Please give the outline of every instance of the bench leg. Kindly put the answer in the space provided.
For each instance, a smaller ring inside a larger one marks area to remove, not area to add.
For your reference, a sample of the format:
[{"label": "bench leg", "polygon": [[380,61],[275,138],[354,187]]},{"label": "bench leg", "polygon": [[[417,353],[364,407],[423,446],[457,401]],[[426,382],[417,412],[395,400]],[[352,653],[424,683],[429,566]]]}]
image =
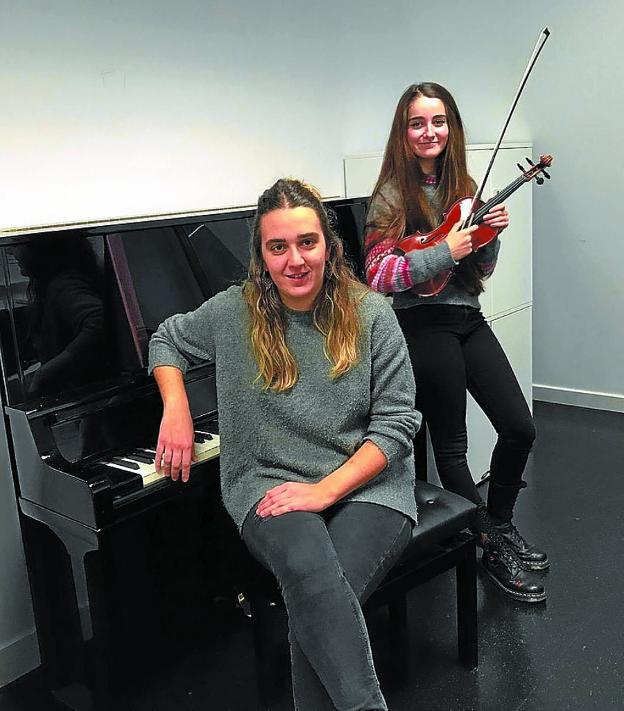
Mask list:
[{"label": "bench leg", "polygon": [[269,709],[277,700],[284,689],[284,675],[290,671],[286,631],[283,618],[284,613],[267,599],[260,595],[251,599],[251,617],[252,637],[254,650],[256,681],[259,705],[263,709]]},{"label": "bench leg", "polygon": [[398,679],[407,679],[408,671],[409,643],[407,625],[407,601],[406,592],[402,593],[391,599],[388,604],[390,632],[390,638],[393,648],[396,661],[394,665],[394,671]]},{"label": "bench leg", "polygon": [[476,564],[476,552],[475,539],[465,544],[461,562],[456,566],[458,640],[459,658],[462,665],[469,669],[475,669],[478,664],[478,638],[477,615]]}]

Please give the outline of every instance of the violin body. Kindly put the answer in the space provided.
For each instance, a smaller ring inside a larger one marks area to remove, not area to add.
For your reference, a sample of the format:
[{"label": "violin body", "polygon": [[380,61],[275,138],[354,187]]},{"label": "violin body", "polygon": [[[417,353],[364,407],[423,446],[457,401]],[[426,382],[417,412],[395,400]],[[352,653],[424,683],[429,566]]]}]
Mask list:
[{"label": "violin body", "polygon": [[[471,212],[483,207],[484,203],[478,201],[473,205],[473,197],[459,198],[444,215],[442,223],[432,231],[428,233],[417,232],[399,240],[396,249],[400,252],[405,253],[415,250],[423,250],[436,246],[446,238],[454,225],[459,221],[467,220]],[[429,280],[418,284],[412,287],[412,291],[422,297],[433,296],[441,292],[448,283],[454,271],[450,268],[437,274]],[[472,224],[478,224],[478,229],[471,234],[474,252],[493,240],[497,235],[499,231],[489,227],[486,223],[474,220]]]},{"label": "violin body", "polygon": [[[546,170],[553,162],[552,155],[540,155],[540,162],[535,164],[528,158],[526,159],[532,168],[525,171],[519,163],[521,175],[498,193],[486,203],[472,197],[461,198],[454,202],[444,215],[442,223],[432,231],[425,234],[418,232],[400,239],[396,246],[397,252],[404,254],[414,250],[421,250],[434,247],[446,238],[455,223],[461,222],[465,227],[476,224],[477,228],[471,235],[473,251],[477,251],[495,238],[500,231],[487,226],[482,220],[492,207],[502,202],[520,187],[535,178],[538,184],[543,184],[544,178],[551,179]],[[453,273],[453,268],[437,274],[429,280],[416,285],[410,290],[422,297],[434,296],[442,291],[448,283]]]}]

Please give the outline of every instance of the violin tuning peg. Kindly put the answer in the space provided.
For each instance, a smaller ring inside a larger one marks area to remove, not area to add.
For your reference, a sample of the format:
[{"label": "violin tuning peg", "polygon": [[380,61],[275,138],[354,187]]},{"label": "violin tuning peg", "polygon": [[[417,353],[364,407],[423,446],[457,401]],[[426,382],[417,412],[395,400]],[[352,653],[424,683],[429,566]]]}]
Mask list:
[{"label": "violin tuning peg", "polygon": [[517,163],[517,166],[520,171],[524,174],[524,167],[519,163]]},{"label": "violin tuning peg", "polygon": [[542,168],[542,173],[545,178],[550,180],[551,178],[551,177],[547,171],[543,169]]},{"label": "violin tuning peg", "polygon": [[529,157],[526,157],[525,159],[528,163],[530,166],[534,167],[535,164],[534,163]]},{"label": "violin tuning peg", "polygon": [[542,185],[544,182],[544,178],[543,178],[540,176],[539,176],[535,178],[536,182],[538,185]]}]

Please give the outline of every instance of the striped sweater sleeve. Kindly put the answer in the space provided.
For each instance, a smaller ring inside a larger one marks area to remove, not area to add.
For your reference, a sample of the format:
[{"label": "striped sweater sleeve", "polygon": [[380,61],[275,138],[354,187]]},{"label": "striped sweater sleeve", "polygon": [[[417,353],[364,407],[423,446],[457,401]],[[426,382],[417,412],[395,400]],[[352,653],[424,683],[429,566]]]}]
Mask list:
[{"label": "striped sweater sleeve", "polygon": [[374,243],[381,236],[378,230],[367,235],[366,240],[374,244],[366,249],[365,268],[366,278],[369,285],[373,290],[383,293],[388,293],[408,290],[414,286],[407,260],[402,256],[393,254],[396,244],[396,240],[390,237],[381,240]]},{"label": "striped sweater sleeve", "polygon": [[442,271],[452,268],[454,264],[447,243],[443,241],[436,246],[421,250],[413,250],[405,254],[397,253],[396,248],[399,236],[395,233],[397,221],[390,190],[383,188],[376,193],[371,202],[367,219],[365,238],[365,269],[367,282],[373,290],[383,293],[389,293],[405,291],[419,284],[427,281]]}]

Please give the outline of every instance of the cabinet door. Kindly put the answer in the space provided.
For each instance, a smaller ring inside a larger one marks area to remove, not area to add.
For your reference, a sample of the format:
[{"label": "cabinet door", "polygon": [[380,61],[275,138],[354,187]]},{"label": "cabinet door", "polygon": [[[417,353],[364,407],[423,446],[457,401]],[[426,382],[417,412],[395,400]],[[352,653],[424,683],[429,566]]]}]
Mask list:
[{"label": "cabinet door", "polygon": [[[466,419],[468,442],[467,462],[473,479],[476,484],[488,477],[491,455],[496,439],[495,431],[487,418],[471,396],[467,393],[467,406]],[[432,483],[441,484],[437,470],[430,439],[428,436],[427,441],[428,446],[427,457],[428,481]]]},{"label": "cabinet door", "polygon": [[467,393],[467,412],[466,419],[468,439],[468,447],[467,460],[474,482],[478,483],[488,476],[491,456],[496,439],[495,430],[483,412],[471,396]]},{"label": "cabinet door", "polygon": [[[510,225],[501,235],[501,247],[498,261],[494,274],[486,283],[486,289],[491,293],[492,305],[491,316],[502,315],[532,303],[532,189],[530,184],[524,184],[504,202],[510,212]],[[508,185],[520,175],[516,163],[524,163],[525,156],[530,156],[530,148],[505,148],[500,150],[493,167],[491,175],[492,190],[494,194]]]},{"label": "cabinet door", "polygon": [[532,307],[527,307],[501,318],[493,320],[491,325],[509,360],[529,406],[532,410],[532,342],[531,338],[532,326]]}]

